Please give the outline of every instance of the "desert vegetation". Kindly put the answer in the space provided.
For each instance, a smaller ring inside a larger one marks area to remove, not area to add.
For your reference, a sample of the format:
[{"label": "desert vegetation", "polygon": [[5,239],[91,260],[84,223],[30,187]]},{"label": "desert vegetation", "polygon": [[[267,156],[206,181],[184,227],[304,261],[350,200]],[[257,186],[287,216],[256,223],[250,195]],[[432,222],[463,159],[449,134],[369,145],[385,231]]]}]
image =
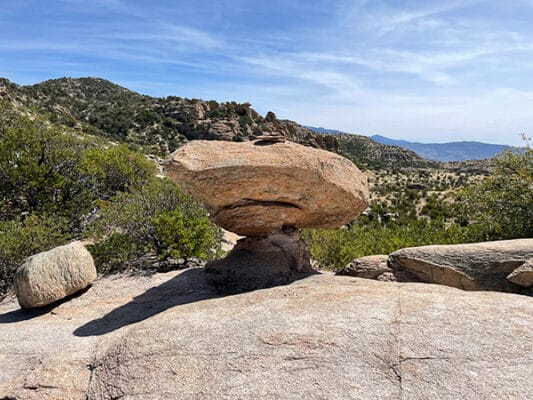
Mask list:
[{"label": "desert vegetation", "polygon": [[327,268],[341,269],[354,258],[374,254],[387,254],[400,248],[433,244],[448,244],[529,237],[533,237],[533,150],[526,138],[525,145],[519,152],[505,151],[493,160],[494,166],[491,171],[473,174],[462,171],[452,172],[440,169],[427,169],[396,171],[370,171],[370,179],[372,196],[369,210],[349,226],[342,229],[326,231],[310,230],[304,233],[314,258]]},{"label": "desert vegetation", "polygon": [[155,163],[124,145],[111,145],[95,137],[77,135],[75,131],[54,124],[34,113],[23,114],[6,102],[1,102],[0,110],[0,293],[4,293],[11,284],[15,270],[26,257],[78,238],[92,239],[96,244],[90,247],[96,259],[99,272],[111,272],[123,269],[125,261],[146,253],[153,253],[159,258],[195,256],[212,259],[218,248],[218,229],[209,221],[206,211],[191,198],[178,191],[176,187],[165,179],[157,177]]}]

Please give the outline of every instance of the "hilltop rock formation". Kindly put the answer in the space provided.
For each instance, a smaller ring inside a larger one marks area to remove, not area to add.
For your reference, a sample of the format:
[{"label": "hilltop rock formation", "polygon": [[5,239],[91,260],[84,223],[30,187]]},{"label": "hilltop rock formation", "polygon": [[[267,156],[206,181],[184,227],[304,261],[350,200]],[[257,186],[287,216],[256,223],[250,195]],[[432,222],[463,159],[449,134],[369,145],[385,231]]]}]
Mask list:
[{"label": "hilltop rock formation", "polygon": [[96,279],[97,274],[92,256],[85,248],[82,242],[77,241],[66,245],[57,247],[51,250],[39,253],[26,259],[24,263],[17,271],[15,278],[15,289],[20,306],[24,308],[32,308],[45,306],[57,301],[86,288]]},{"label": "hilltop rock formation", "polygon": [[323,273],[300,280],[289,285],[232,296],[218,296],[206,282],[206,273],[200,268],[145,277],[116,276],[99,279],[85,294],[60,305],[46,313],[20,310],[13,298],[0,303],[0,398],[32,400],[171,399],[365,399],[520,400],[533,398],[533,382],[531,378],[533,330],[533,298],[496,292],[467,292],[444,286],[413,283],[387,283]]},{"label": "hilltop rock formation", "polygon": [[415,247],[402,249],[392,253],[389,258],[389,265],[396,270],[406,270],[419,277],[422,281],[456,287],[465,290],[493,290],[509,292],[518,292],[523,289],[516,283],[517,278],[527,287],[527,265],[523,271],[517,269],[533,257],[533,239],[518,239],[511,240],[451,245],[438,245]]},{"label": "hilltop rock formation", "polygon": [[190,142],[172,154],[166,166],[167,173],[177,185],[203,202],[206,206],[214,222],[229,231],[249,237],[240,240],[225,259],[212,262],[207,265],[207,271],[212,273],[213,283],[225,293],[233,293],[277,285],[313,273],[310,263],[310,255],[298,233],[299,228],[335,228],[349,223],[368,206],[369,196],[366,178],[352,162],[336,154],[288,142],[279,134],[264,135],[252,142],[237,143],[229,142],[199,141]]},{"label": "hilltop rock formation", "polygon": [[290,142],[280,141],[279,137],[265,137],[252,142],[237,143],[231,142],[197,141],[188,143],[172,154],[166,168],[168,175],[182,188],[205,203],[215,223],[230,231],[247,236],[259,236],[281,230],[285,227],[296,228],[335,228],[350,222],[367,207],[369,199],[366,177],[352,162],[336,154],[306,147]]}]

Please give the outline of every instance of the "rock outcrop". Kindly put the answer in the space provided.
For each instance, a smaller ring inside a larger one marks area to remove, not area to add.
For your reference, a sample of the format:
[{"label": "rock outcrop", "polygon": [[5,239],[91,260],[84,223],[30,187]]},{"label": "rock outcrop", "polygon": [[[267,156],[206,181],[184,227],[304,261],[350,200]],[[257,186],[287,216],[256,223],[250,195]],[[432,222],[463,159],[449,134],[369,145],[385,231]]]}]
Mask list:
[{"label": "rock outcrop", "polygon": [[209,211],[214,222],[229,231],[247,237],[240,240],[226,258],[209,263],[206,268],[212,275],[212,282],[224,293],[233,293],[278,285],[313,273],[310,263],[310,255],[298,232],[298,228],[335,228],[349,223],[368,206],[369,196],[366,178],[352,162],[336,154],[307,147],[286,141],[285,137],[275,132],[260,136],[256,141],[242,143],[203,141],[190,142],[172,154],[166,166],[167,173],[177,185],[203,202]]},{"label": "rock outcrop", "polygon": [[514,270],[507,276],[507,280],[515,284],[528,288],[533,287],[533,259],[530,259],[520,266]]},{"label": "rock outcrop", "polygon": [[522,275],[519,270],[515,275],[511,274],[528,260],[533,258],[533,239],[517,239],[512,240],[452,245],[437,245],[408,248],[402,249],[392,253],[389,258],[389,265],[396,270],[406,270],[419,277],[422,281],[456,287],[465,290],[493,290],[509,292],[518,292],[523,289],[515,282],[521,276],[525,278],[527,271]]},{"label": "rock outcrop", "polygon": [[388,255],[378,254],[380,255],[373,255],[362,257],[355,259],[344,268],[337,273],[340,275],[346,275],[369,279],[374,279],[386,272],[393,272],[388,265]]},{"label": "rock outcrop", "polygon": [[228,230],[244,236],[260,236],[281,230],[285,227],[298,228],[336,228],[350,222],[367,207],[369,195],[365,175],[350,161],[336,154],[288,142],[280,142],[278,137],[264,137],[252,142],[193,141],[188,143],[172,154],[166,168],[168,175],[182,188],[205,203],[215,223]]},{"label": "rock outcrop", "polygon": [[15,278],[15,291],[21,307],[26,308],[32,308],[45,306],[57,301],[86,288],[96,279],[97,274],[91,254],[86,250],[82,242],[77,241],[66,245],[57,247],[51,250],[36,254],[26,259],[24,263],[17,271]]},{"label": "rock outcrop", "polygon": [[388,262],[389,256],[380,254],[381,255],[374,255],[366,256],[355,259],[344,268],[336,272],[339,275],[346,275],[368,279],[372,279],[389,282],[420,282],[421,280],[416,276],[410,272],[405,270],[395,270],[390,267]]},{"label": "rock outcrop", "polygon": [[46,312],[20,310],[14,298],[0,303],[0,398],[32,400],[167,399],[361,399],[520,400],[533,398],[532,364],[533,318],[533,298],[497,292],[467,292],[444,286],[413,283],[387,283],[323,273],[283,286],[232,296],[219,297],[206,282],[206,273],[200,268],[145,277],[117,276],[98,279],[87,292]]}]

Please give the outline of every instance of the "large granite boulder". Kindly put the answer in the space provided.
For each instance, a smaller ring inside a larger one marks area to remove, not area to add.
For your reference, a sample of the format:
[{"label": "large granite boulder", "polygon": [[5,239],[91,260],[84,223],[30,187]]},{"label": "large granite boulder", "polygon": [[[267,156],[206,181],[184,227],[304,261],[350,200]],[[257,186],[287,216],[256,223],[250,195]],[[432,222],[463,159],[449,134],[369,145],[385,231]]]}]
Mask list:
[{"label": "large granite boulder", "polygon": [[282,230],[284,228],[336,228],[350,222],[367,207],[369,199],[366,176],[349,160],[336,154],[286,141],[280,137],[263,137],[253,142],[191,141],[174,152],[166,166],[167,173],[180,187],[205,203],[215,223],[228,230],[244,236],[259,236]]},{"label": "large granite boulder", "polygon": [[466,290],[493,290],[511,292],[518,292],[523,289],[507,277],[516,269],[521,266],[529,259],[533,258],[533,239],[518,239],[513,240],[451,245],[436,245],[407,248],[391,253],[389,259],[389,265],[395,270],[408,270],[425,282],[434,283],[451,286]]},{"label": "large granite boulder", "polygon": [[66,245],[57,247],[51,250],[36,254],[26,259],[24,263],[17,271],[15,278],[15,290],[21,308],[32,308],[45,306],[79,291],[89,286],[96,278],[97,274],[91,254],[87,251],[82,242],[78,241]]},{"label": "large granite boulder", "polygon": [[58,306],[50,313],[20,310],[12,298],[0,303],[0,398],[32,400],[177,399],[314,399],[521,400],[533,398],[532,366],[533,362],[533,298],[498,292],[467,292],[444,286],[414,283],[388,283],[323,273],[283,286],[232,296],[219,296],[207,283],[203,268],[147,276],[111,276],[98,280],[86,294]]}]

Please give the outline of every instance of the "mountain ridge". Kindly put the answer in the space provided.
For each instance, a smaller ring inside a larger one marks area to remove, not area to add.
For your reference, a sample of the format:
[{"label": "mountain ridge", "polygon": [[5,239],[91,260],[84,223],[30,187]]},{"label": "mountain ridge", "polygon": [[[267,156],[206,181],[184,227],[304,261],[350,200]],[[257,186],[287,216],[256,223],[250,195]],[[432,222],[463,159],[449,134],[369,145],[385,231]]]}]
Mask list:
[{"label": "mountain ridge", "polygon": [[0,78],[0,99],[6,99],[16,106],[45,115],[50,121],[76,130],[81,133],[99,136],[112,141],[126,143],[146,153],[164,157],[189,140],[226,140],[235,141],[252,140],[265,132],[278,133],[297,143],[338,153],[350,159],[363,169],[380,169],[395,170],[407,168],[430,168],[440,166],[436,162],[422,158],[414,152],[395,145],[381,144],[363,135],[353,135],[324,128],[322,134],[291,120],[279,119],[270,111],[264,117],[254,110],[250,103],[220,102],[212,100],[189,99],[176,96],[154,97],[138,93],[107,80],[95,77],[73,78],[64,77],[45,81],[32,85],[18,85],[4,78]]},{"label": "mountain ridge", "polygon": [[494,144],[476,141],[456,141],[441,143],[424,143],[393,139],[380,135],[373,135],[369,137],[378,143],[399,146],[413,151],[422,157],[428,159],[447,162],[450,161],[462,161],[488,159],[492,158],[498,154],[505,150],[511,150],[515,147],[499,144]]}]

